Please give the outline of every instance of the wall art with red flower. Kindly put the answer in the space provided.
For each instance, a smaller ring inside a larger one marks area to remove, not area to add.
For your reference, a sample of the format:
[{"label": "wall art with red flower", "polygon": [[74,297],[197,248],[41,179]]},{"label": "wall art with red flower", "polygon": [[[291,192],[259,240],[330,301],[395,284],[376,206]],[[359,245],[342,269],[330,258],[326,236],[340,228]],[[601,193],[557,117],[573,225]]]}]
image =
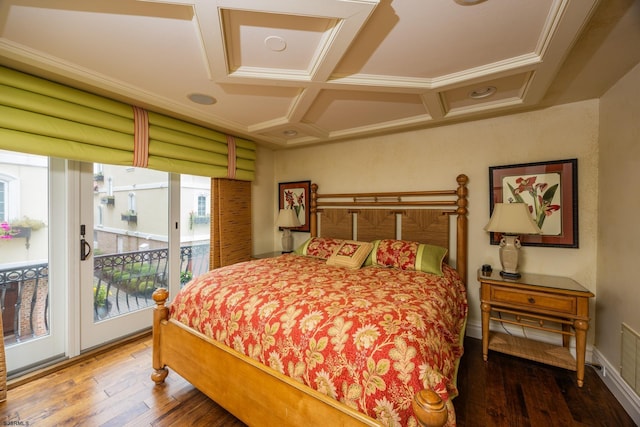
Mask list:
[{"label": "wall art with red flower", "polygon": [[[520,238],[523,245],[536,246],[545,246],[578,248],[577,172],[577,159],[521,164],[489,167],[490,193],[490,216],[493,211],[494,203],[526,203],[533,219],[542,231],[542,235],[527,235]],[[491,233],[491,244],[499,244],[499,233]]]}]

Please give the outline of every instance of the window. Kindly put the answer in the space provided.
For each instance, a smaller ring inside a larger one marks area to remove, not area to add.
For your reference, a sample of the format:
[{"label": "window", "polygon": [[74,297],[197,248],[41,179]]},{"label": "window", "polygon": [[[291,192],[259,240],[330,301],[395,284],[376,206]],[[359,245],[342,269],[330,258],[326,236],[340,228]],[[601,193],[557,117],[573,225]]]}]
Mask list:
[{"label": "window", "polygon": [[0,162],[0,222],[16,220],[22,218],[23,215],[20,196],[21,192],[21,180],[25,180],[21,175],[22,171],[21,166],[26,166],[28,170],[35,170],[37,167],[29,169],[32,165],[26,159],[27,155],[21,155],[6,151],[1,151],[2,155]]},{"label": "window", "polygon": [[128,209],[130,213],[135,213],[136,211],[136,194],[133,192],[129,192],[128,195]]},{"label": "window", "polygon": [[0,221],[6,221],[7,219],[6,211],[7,203],[7,186],[6,182],[2,181],[0,181]]},{"label": "window", "polygon": [[206,196],[204,195],[199,195],[197,201],[197,215],[200,216],[204,216],[208,214],[207,209]]}]

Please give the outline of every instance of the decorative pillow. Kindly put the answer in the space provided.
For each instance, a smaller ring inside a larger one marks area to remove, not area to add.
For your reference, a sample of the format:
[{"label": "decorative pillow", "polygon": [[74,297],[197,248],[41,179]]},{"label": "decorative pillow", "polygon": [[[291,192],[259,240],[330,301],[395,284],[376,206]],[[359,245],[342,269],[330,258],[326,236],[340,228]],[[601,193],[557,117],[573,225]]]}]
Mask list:
[{"label": "decorative pillow", "polygon": [[296,249],[295,253],[299,255],[314,257],[327,260],[344,241],[343,239],[339,239],[316,237],[312,237]]},{"label": "decorative pillow", "polygon": [[384,239],[386,240],[377,240],[373,242],[373,248],[370,255],[364,265],[374,265],[397,268],[404,270],[417,270],[442,276],[442,263],[447,253],[447,249],[439,246],[401,240]]},{"label": "decorative pillow", "polygon": [[373,244],[368,242],[348,241],[344,241],[334,252],[327,261],[327,265],[341,266],[353,269],[359,269],[373,248]]}]

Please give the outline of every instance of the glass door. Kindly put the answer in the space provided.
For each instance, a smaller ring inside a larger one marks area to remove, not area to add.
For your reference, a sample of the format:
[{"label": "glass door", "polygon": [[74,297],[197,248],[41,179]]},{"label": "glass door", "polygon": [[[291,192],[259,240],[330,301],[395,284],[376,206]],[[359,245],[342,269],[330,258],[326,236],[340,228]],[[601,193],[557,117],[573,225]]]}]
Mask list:
[{"label": "glass door", "polygon": [[169,173],[140,168],[95,164],[81,164],[81,187],[80,220],[77,237],[80,241],[81,350],[85,350],[150,327],[152,318],[150,310],[153,306],[152,293],[157,287],[167,287],[171,283],[172,269],[169,262],[169,221],[170,177]]},{"label": "glass door", "polygon": [[63,160],[6,151],[0,151],[0,306],[2,310],[3,334],[6,351],[7,372],[11,376],[48,361],[65,357],[65,343],[67,280],[67,268],[64,255],[66,249],[66,206],[62,204],[52,204],[49,200],[65,200],[67,191],[65,176],[65,164]]},{"label": "glass door", "polygon": [[11,376],[54,360],[76,356],[82,351],[151,327],[152,291],[159,286],[168,287],[172,296],[188,281],[209,269],[210,178],[166,173],[145,169],[85,163],[12,152],[0,151],[0,303],[6,352],[7,370]]}]

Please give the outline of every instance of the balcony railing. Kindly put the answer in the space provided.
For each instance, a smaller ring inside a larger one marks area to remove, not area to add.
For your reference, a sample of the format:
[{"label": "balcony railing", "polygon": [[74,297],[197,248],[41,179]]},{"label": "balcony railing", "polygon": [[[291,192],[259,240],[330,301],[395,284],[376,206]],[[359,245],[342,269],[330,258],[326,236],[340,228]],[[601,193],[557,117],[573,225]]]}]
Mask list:
[{"label": "balcony railing", "polygon": [[49,331],[48,282],[48,264],[35,264],[21,268],[0,270],[0,307],[2,311],[2,316],[4,329],[5,343],[19,342],[28,339],[48,335]]},{"label": "balcony railing", "polygon": [[[141,309],[153,304],[151,293],[158,287],[167,286],[168,270],[167,260],[168,254],[167,249],[159,249],[107,255],[94,256],[94,320],[97,321]],[[0,269],[0,307],[2,311],[5,342],[8,345],[48,335],[50,310],[49,301],[48,263],[24,266],[19,268]],[[180,271],[181,285],[208,270],[209,244],[180,247]]]}]

